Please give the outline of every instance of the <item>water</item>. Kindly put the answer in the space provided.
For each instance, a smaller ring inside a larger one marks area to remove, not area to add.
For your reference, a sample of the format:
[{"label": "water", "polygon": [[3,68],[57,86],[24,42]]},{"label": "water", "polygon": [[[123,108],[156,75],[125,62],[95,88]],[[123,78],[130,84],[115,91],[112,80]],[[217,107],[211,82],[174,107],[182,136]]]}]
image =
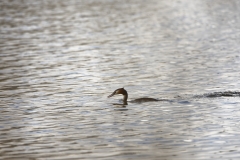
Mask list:
[{"label": "water", "polygon": [[[240,2],[236,0],[228,1],[221,0],[217,1],[198,0],[162,1],[155,0],[145,1],[136,0],[128,1],[107,0],[75,1],[48,0],[44,1],[0,1],[0,61],[0,106],[0,155],[1,159],[134,159],[165,159],[169,160],[190,159],[194,160],[205,159],[240,159],[240,144],[239,140],[240,132],[240,97],[192,98],[197,95],[222,91],[239,91],[240,65],[239,48],[240,40]],[[131,103],[124,107],[111,105],[123,97],[117,96],[109,99],[106,97],[119,87],[124,87],[128,91],[130,100],[142,97],[163,98],[173,101],[153,102],[138,104]]]}]

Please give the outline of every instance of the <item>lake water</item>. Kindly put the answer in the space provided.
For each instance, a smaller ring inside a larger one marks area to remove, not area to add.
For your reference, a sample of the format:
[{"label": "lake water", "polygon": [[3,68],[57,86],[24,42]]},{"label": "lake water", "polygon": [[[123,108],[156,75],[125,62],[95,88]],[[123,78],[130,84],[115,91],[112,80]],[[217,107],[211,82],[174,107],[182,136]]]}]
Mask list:
[{"label": "lake water", "polygon": [[[216,1],[200,0],[191,1],[187,0],[170,1],[166,0],[82,0],[56,0],[34,1],[29,0],[17,1],[10,1],[1,0],[0,5],[0,135],[0,159],[38,159],[64,159],[94,159],[115,160],[136,159],[167,160],[240,159],[240,97],[225,97],[207,98],[203,96],[192,98],[197,95],[222,91],[240,91],[240,0],[220,0]],[[170,101],[148,102],[139,104],[131,103],[126,106],[117,106],[112,103],[118,103],[122,96],[107,98],[115,89],[125,87],[129,94],[129,100],[142,97],[162,98]]]}]

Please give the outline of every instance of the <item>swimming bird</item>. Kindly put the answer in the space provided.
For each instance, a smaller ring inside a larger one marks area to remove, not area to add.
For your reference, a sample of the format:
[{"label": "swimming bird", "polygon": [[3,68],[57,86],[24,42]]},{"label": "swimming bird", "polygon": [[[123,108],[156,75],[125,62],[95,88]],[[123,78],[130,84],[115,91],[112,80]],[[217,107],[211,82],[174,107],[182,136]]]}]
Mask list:
[{"label": "swimming bird", "polygon": [[[117,89],[110,95],[107,97],[109,98],[113,96],[118,94],[122,94],[123,96],[123,103],[124,105],[128,105],[127,101],[128,97],[128,95],[127,91],[123,88],[118,88],[120,89]],[[136,103],[140,103],[154,101],[160,101],[160,100],[152,98],[140,98],[136,99],[128,102]]]}]

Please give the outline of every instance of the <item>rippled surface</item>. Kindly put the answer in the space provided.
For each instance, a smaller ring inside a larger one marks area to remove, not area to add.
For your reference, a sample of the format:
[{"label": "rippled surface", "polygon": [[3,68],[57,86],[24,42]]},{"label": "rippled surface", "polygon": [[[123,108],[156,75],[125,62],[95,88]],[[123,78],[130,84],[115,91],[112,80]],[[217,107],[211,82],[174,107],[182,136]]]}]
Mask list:
[{"label": "rippled surface", "polygon": [[[240,132],[240,97],[225,97],[211,98],[201,97],[195,98],[191,96],[222,91],[239,91],[240,67],[239,47],[240,41],[240,9],[240,2],[236,0],[228,1],[221,0],[217,1],[198,0],[162,1],[155,0],[145,1],[121,1],[113,0],[69,1],[57,0],[35,1],[28,0],[22,1],[0,1],[0,69],[0,154],[3,159],[151,159],[219,159],[240,159],[240,144],[239,140]],[[111,105],[123,97],[106,98],[119,87],[125,87],[128,91],[130,100],[146,96],[156,98],[164,98],[174,101],[166,102],[151,102],[139,104],[132,103],[125,107]]]}]

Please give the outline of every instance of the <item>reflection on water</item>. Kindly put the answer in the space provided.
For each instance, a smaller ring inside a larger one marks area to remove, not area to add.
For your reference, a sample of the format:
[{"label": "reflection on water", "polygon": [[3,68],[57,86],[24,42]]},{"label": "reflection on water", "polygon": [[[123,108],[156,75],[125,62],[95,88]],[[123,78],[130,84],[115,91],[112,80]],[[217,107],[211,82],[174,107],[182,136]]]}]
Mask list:
[{"label": "reflection on water", "polygon": [[[204,0],[189,1],[185,0],[175,1],[109,1],[105,0],[79,1],[48,0],[44,1],[8,1],[2,0],[0,4],[0,62],[0,115],[0,154],[3,159],[111,159],[230,159],[236,159],[240,158],[239,145],[240,122],[239,97],[219,97],[215,98],[197,97],[191,96],[224,91],[239,91],[240,86],[239,81],[240,60],[239,53],[239,12],[240,4],[237,0],[227,1],[220,0],[215,2]],[[112,91],[123,86],[128,90],[129,99],[148,97],[173,100],[138,104],[130,104],[124,107],[111,105],[123,97],[107,98]]]}]

